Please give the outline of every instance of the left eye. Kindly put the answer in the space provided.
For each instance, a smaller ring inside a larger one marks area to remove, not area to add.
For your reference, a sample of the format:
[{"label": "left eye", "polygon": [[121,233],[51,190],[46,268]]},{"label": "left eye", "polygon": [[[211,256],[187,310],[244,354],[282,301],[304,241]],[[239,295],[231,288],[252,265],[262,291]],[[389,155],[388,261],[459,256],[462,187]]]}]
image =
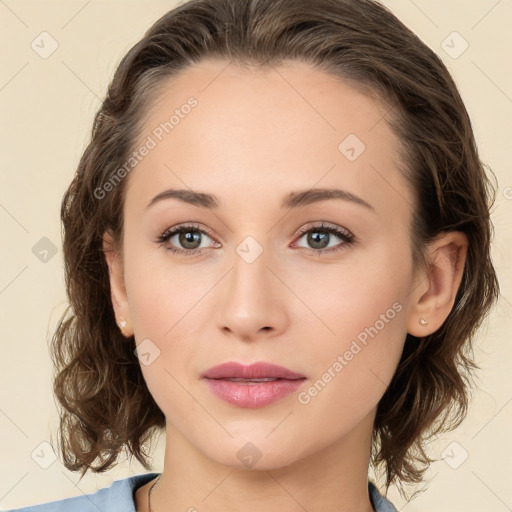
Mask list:
[{"label": "left eye", "polygon": [[[322,223],[322,225],[301,229],[299,240],[307,235],[306,242],[315,248],[313,249],[303,247],[308,251],[317,254],[321,254],[341,250],[354,242],[354,236],[348,230],[330,224]],[[334,237],[342,240],[343,242],[334,246],[334,248],[327,249],[329,243],[334,235]]]}]

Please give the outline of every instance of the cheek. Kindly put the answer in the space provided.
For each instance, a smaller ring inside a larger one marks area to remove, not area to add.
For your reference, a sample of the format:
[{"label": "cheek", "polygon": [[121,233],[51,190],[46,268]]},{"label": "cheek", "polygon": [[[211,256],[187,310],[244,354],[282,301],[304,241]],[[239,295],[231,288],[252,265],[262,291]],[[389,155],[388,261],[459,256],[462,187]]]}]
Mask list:
[{"label": "cheek", "polygon": [[308,285],[304,284],[297,293],[306,298],[307,305],[314,315],[307,315],[310,319],[300,327],[306,334],[302,336],[304,341],[314,340],[307,349],[310,354],[314,376],[313,383],[318,383],[304,397],[304,402],[332,404],[339,410],[350,411],[357,416],[357,412],[367,412],[369,407],[377,404],[393,376],[400,358],[407,333],[407,303],[412,275],[412,267],[405,256],[400,260],[392,250],[383,251],[373,260],[362,257],[352,264],[345,267],[320,269],[316,272],[309,271]]},{"label": "cheek", "polygon": [[311,336],[316,342],[305,348],[312,369],[309,386],[296,396],[301,408],[296,412],[305,420],[304,429],[313,433],[318,430],[318,424],[322,423],[322,435],[326,443],[347,434],[375,409],[392,379],[401,356],[406,335],[406,308],[404,303],[405,295],[390,281],[386,287],[383,281],[380,290],[359,286],[351,294],[349,288],[337,288],[337,292],[331,291],[325,293],[336,300],[328,301],[323,297],[326,307],[320,315],[335,334],[322,326],[318,327],[325,335]]},{"label": "cheek", "polygon": [[184,378],[193,380],[199,370],[191,365],[197,357],[197,344],[202,342],[205,321],[211,318],[211,312],[207,315],[200,301],[215,284],[211,276],[207,279],[202,279],[199,267],[172,265],[171,256],[166,253],[164,249],[127,235],[125,239],[125,280],[131,320],[139,353],[149,353],[150,364],[145,365],[141,356],[141,369],[150,391],[162,410],[174,410],[169,404],[187,398],[179,383],[184,383]]},{"label": "cheek", "polygon": [[[379,399],[378,395],[391,380],[401,355],[406,335],[405,308],[400,300],[390,299],[373,302],[367,301],[362,309],[348,303],[346,309],[342,308],[324,315],[325,322],[335,332],[320,336],[311,329],[311,339],[316,340],[309,348],[311,365],[314,370],[314,381],[320,378],[319,390],[325,383],[332,389],[336,388],[343,393],[336,392],[332,397],[350,401],[354,398],[373,397]],[[351,298],[356,301],[356,297]]]},{"label": "cheek", "polygon": [[128,230],[125,239],[125,280],[131,318],[136,334],[140,338],[153,337],[157,340],[163,340],[169,337],[173,326],[177,325],[187,312],[199,298],[199,279],[193,275],[200,276],[199,272],[194,272],[191,266],[180,267],[177,259],[147,237]]},{"label": "cheek", "polygon": [[282,280],[293,283],[293,293],[302,300],[302,312],[307,307],[310,312],[300,320],[315,328],[317,334],[316,338],[323,346],[330,345],[338,349],[361,333],[363,339],[365,329],[376,325],[380,337],[392,338],[393,329],[401,331],[405,324],[405,309],[412,280],[412,266],[406,257],[399,258],[390,247],[383,247],[381,251],[355,252],[343,262],[330,265],[312,265],[289,269]]}]

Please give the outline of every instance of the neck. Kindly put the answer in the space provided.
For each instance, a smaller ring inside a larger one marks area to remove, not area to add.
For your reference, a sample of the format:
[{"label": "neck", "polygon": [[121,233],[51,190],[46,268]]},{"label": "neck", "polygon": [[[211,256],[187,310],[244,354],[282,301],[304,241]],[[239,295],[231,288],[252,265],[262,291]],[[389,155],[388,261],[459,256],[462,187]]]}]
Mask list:
[{"label": "neck", "polygon": [[[151,496],[151,512],[194,510],[207,509],[212,512],[242,512],[250,502],[251,512],[270,512],[316,510],[343,512],[373,512],[368,493],[368,467],[375,410],[353,429],[335,442],[311,454],[305,454],[289,463],[278,458],[264,457],[265,449],[261,450],[261,458],[252,467],[244,466],[236,455],[243,443],[232,442],[234,458],[225,454],[219,456],[215,451],[220,445],[212,439],[210,446],[212,454],[208,457],[168,422],[166,434],[166,450],[162,475]],[[297,448],[297,455],[305,447]],[[261,442],[255,446],[264,446]],[[147,511],[147,504],[142,510]]]}]

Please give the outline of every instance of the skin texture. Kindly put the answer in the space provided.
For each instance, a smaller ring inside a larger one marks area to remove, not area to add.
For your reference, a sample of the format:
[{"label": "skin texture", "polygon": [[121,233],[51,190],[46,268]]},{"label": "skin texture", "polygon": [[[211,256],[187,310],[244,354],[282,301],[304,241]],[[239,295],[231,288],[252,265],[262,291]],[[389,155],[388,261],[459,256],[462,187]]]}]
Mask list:
[{"label": "skin texture", "polygon": [[[162,477],[151,497],[152,512],[187,510],[272,512],[285,511],[371,512],[367,481],[371,434],[377,406],[397,367],[407,332],[422,337],[438,329],[451,310],[461,278],[468,241],[463,233],[447,233],[428,248],[429,271],[413,272],[409,227],[414,203],[412,190],[399,171],[398,141],[383,118],[386,108],[346,84],[304,63],[289,61],[271,70],[246,70],[224,61],[206,60],[186,70],[166,85],[145,122],[141,141],[192,95],[199,104],[145,156],[128,177],[123,251],[116,253],[107,232],[103,240],[110,272],[113,305],[118,320],[126,320],[125,336],[134,334],[137,345],[148,337],[161,353],[149,366],[141,365],[148,388],[167,419],[165,462]],[[212,394],[200,376],[208,368],[227,361],[278,363],[309,378],[300,391],[308,390],[349,348],[358,335],[381,319],[394,304],[402,306],[349,362],[305,405],[295,393],[267,407],[248,409],[227,404]],[[347,200],[331,199],[286,211],[279,206],[288,193],[316,188],[342,188],[372,205],[373,210]],[[177,235],[160,246],[154,240],[169,228],[185,223],[197,224],[209,234],[200,234],[202,252],[191,256],[172,254],[167,248],[185,249]],[[145,209],[151,198],[170,187],[214,194],[220,205],[211,211],[170,198]],[[339,251],[321,254],[300,228],[320,226],[324,222],[347,229],[355,236],[352,245],[331,234],[327,248],[343,247]],[[357,159],[351,162],[337,147],[350,134],[355,134],[367,147]],[[251,264],[237,253],[237,247],[250,235],[263,251]],[[236,454],[250,441],[262,457],[250,468]],[[147,510],[148,483],[135,493],[139,512]]]}]

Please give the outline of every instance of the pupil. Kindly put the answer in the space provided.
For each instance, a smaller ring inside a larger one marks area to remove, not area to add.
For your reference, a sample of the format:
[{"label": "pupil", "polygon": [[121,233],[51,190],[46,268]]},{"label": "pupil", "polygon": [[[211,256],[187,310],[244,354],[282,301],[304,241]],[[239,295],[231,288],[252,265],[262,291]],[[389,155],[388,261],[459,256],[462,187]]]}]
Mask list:
[{"label": "pupil", "polygon": [[[198,248],[193,246],[194,242],[198,242],[198,245],[200,245],[200,233],[198,232],[186,231],[188,232],[182,232],[180,235],[180,243],[185,247],[191,249],[193,249]],[[192,247],[188,246],[192,243]]]},{"label": "pupil", "polygon": [[326,242],[330,234],[326,233],[312,232],[308,237],[308,243],[310,243],[313,247],[318,248],[325,248],[328,244],[322,242]]}]

